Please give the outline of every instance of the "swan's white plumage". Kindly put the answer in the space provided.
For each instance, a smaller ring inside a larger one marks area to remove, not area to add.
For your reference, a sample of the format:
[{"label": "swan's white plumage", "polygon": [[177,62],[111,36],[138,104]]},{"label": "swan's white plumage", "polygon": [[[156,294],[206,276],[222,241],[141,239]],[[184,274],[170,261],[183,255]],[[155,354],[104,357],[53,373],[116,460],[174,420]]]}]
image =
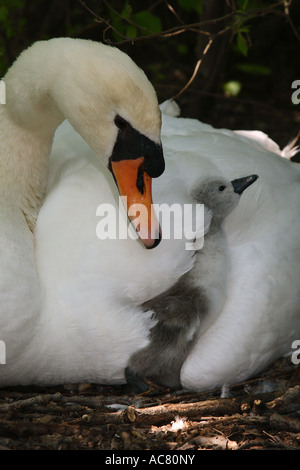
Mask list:
[{"label": "swan's white plumage", "polygon": [[[250,173],[259,173],[259,180],[243,194],[240,204],[229,218],[226,224],[230,248],[232,270],[230,286],[224,311],[211,326],[209,318],[203,322],[202,335],[182,370],[183,386],[201,389],[210,388],[243,379],[260,370],[273,359],[285,353],[300,333],[298,279],[300,274],[298,229],[299,221],[300,174],[298,166],[261,146],[261,142],[227,130],[217,130],[193,120],[181,119],[163,115],[162,137],[167,165],[165,174],[154,182],[154,202],[172,201],[188,202],[188,191],[199,176],[221,174],[232,179]],[[67,360],[61,371],[60,380],[98,380],[104,382],[122,382],[124,366],[129,355],[146,341],[147,329],[144,322],[150,321],[137,305],[169,287],[174,280],[190,266],[191,256],[178,241],[171,248],[166,239],[154,250],[147,251],[138,242],[130,240],[100,242],[95,235],[97,205],[103,200],[113,202],[118,196],[106,170],[97,165],[85,143],[65,122],[57,134],[57,142],[54,147],[48,197],[40,213],[37,230],[39,271],[48,291],[52,281],[53,296],[61,290],[60,299],[66,316],[63,335],[60,342],[61,356],[71,354],[80,344],[80,352],[76,360],[76,371],[72,370],[72,361]],[[74,154],[61,158],[63,153],[61,145],[70,145],[74,145]],[[71,346],[65,336],[75,321]],[[43,377],[43,371],[38,371],[36,379]],[[59,328],[54,321],[53,328]]]},{"label": "swan's white plumage", "polygon": [[[96,160],[94,153],[66,121],[58,129],[52,151],[47,196],[39,214],[34,239],[34,261],[31,255],[32,236],[29,231],[18,230],[25,222],[18,212],[11,214],[9,205],[2,216],[0,293],[1,297],[0,339],[6,341],[7,365],[0,365],[0,384],[51,384],[88,381],[107,383],[123,383],[124,369],[131,354],[145,345],[151,321],[149,313],[144,313],[138,305],[170,287],[193,263],[193,252],[185,250],[185,240],[163,240],[155,250],[147,250],[136,240],[99,240],[96,235],[96,208],[103,202],[117,204],[118,195],[111,176]],[[257,173],[260,179],[244,193],[239,205],[225,223],[231,259],[230,283],[224,309],[217,319],[203,321],[200,338],[181,370],[184,387],[207,389],[247,378],[290,349],[293,339],[300,339],[299,313],[300,243],[299,237],[300,221],[300,171],[298,166],[285,159],[275,143],[260,133],[235,132],[215,129],[196,120],[176,118],[177,110],[168,106],[163,117],[162,138],[166,160],[166,172],[154,182],[153,198],[156,203],[190,202],[189,191],[199,176],[222,175],[230,179]]]},{"label": "swan's white plumage", "polygon": [[[63,362],[61,374],[53,370],[54,381],[78,381],[78,370],[84,380],[118,383],[124,381],[124,369],[129,356],[138,348],[146,344],[149,328],[150,314],[143,313],[139,305],[154,294],[166,290],[184,272],[191,268],[193,261],[193,252],[184,250],[185,240],[163,240],[155,250],[147,250],[136,240],[99,240],[96,235],[97,218],[96,214],[97,206],[103,202],[118,205],[118,194],[111,176],[107,170],[98,165],[86,144],[65,121],[58,132],[57,141],[54,145],[49,183],[49,193],[39,215],[36,234],[37,246],[36,256],[39,274],[46,291],[46,305],[43,314],[43,325],[46,317],[51,321],[53,337],[57,328],[63,335],[53,354],[60,350],[61,359],[53,361],[56,368],[58,362]],[[171,202],[184,199],[185,189],[172,183],[165,174],[158,184],[156,202]],[[69,139],[77,152],[61,159]],[[78,344],[78,356],[72,367],[69,360]],[[54,310],[59,311],[59,324],[51,318]],[[45,370],[38,370],[36,380],[41,381]],[[50,333],[46,327],[44,334],[46,338]],[[47,375],[52,365],[48,364]],[[69,330],[73,322],[74,328]]]}]

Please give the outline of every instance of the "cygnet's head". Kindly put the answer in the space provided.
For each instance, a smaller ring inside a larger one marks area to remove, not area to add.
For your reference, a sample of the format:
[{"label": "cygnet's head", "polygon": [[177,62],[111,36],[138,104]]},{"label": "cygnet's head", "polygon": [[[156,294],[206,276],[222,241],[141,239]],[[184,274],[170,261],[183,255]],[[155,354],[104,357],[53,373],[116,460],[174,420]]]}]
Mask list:
[{"label": "cygnet's head", "polygon": [[193,187],[191,191],[191,196],[199,203],[204,204],[207,208],[211,210],[214,218],[219,218],[223,219],[229,215],[232,210],[236,207],[244,190],[256,181],[258,177],[257,174],[230,181],[222,177],[215,177],[199,180]]}]

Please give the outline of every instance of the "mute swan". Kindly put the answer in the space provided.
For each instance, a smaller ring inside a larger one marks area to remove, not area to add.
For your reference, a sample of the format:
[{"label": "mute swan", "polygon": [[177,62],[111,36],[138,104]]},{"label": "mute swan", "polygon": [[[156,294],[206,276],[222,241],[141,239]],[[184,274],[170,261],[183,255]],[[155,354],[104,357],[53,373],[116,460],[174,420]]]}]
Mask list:
[{"label": "mute swan", "polygon": [[[6,89],[6,104],[0,107],[1,204],[0,211],[1,228],[0,335],[7,348],[7,364],[1,370],[1,382],[16,382],[30,381],[30,349],[35,348],[42,335],[47,305],[38,267],[39,260],[34,251],[37,240],[33,235],[39,210],[42,204],[47,182],[48,159],[55,130],[66,117],[94,151],[102,163],[110,168],[122,196],[127,196],[127,210],[140,203],[149,209],[150,218],[139,218],[139,234],[146,247],[153,248],[160,242],[160,229],[154,213],[151,208],[151,178],[159,176],[164,170],[164,160],[160,139],[161,115],[154,89],[142,71],[124,54],[116,49],[89,41],[60,38],[38,42],[22,53],[4,77]],[[52,310],[55,329],[60,328],[55,319],[61,312]]]},{"label": "mute swan", "polygon": [[144,392],[150,389],[142,379],[148,378],[159,384],[174,388],[181,388],[180,375],[181,367],[197,337],[199,326],[203,318],[212,316],[216,317],[222,310],[226,293],[227,276],[230,268],[223,225],[225,219],[237,205],[244,190],[256,181],[257,175],[237,179],[231,182],[224,178],[210,178],[198,181],[191,191],[193,199],[205,205],[211,212],[210,226],[205,238],[205,243],[195,254],[195,261],[192,269],[186,273],[167,291],[145,303],[144,308],[151,311],[156,322],[150,332],[150,343],[143,349],[132,354],[125,372],[126,380],[139,392]]},{"label": "mute swan", "polygon": [[[152,327],[151,316],[140,307],[144,302],[165,291],[193,266],[193,251],[185,249],[185,239],[164,239],[152,250],[147,250],[137,241],[129,238],[100,240],[96,235],[98,205],[106,203],[118,206],[118,193],[110,173],[95,159],[95,154],[105,163],[111,154],[119,132],[114,122],[116,112],[141,134],[153,141],[161,162],[159,129],[160,121],[155,94],[143,75],[128,58],[115,49],[86,41],[63,38],[36,44],[18,59],[6,76],[7,104],[0,107],[1,119],[1,173],[1,212],[0,338],[6,344],[6,364],[0,364],[0,385],[31,384],[49,385],[72,382],[125,383],[124,371],[131,355],[148,344],[148,331]],[[299,313],[299,215],[300,178],[299,167],[282,158],[276,144],[261,135],[218,130],[194,120],[180,118],[163,112],[162,141],[167,164],[165,172],[153,181],[153,196],[156,203],[192,202],[189,191],[198,178],[219,174],[230,179],[256,172],[260,177],[254,188],[249,188],[225,226],[232,268],[224,308],[217,318],[210,317],[201,323],[200,338],[182,367],[181,381],[183,386],[201,390],[216,387],[249,377],[289,350],[292,342],[300,336]],[[44,193],[47,176],[47,161],[55,128],[65,117],[72,123],[65,121],[56,132],[50,163],[46,196],[38,215],[34,236],[31,231]]]}]

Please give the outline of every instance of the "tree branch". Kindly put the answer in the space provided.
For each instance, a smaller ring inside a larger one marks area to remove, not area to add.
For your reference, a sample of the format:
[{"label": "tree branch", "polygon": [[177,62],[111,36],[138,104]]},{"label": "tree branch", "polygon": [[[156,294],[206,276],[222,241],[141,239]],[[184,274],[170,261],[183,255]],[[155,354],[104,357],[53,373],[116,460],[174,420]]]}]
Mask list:
[{"label": "tree branch", "polygon": [[197,62],[192,75],[191,77],[186,84],[172,99],[172,101],[178,99],[179,96],[185,92],[188,87],[192,84],[198,72],[200,66],[204,57],[207,53],[213,42],[213,40],[214,39],[210,38],[203,52],[202,56]]}]

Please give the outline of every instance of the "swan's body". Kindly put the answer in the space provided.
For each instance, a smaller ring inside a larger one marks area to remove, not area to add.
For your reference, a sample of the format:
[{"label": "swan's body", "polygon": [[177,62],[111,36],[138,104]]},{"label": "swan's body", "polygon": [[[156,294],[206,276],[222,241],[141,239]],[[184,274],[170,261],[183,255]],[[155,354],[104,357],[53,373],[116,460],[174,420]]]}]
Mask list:
[{"label": "swan's body", "polygon": [[[15,106],[2,134],[0,155],[5,164],[0,167],[1,209],[0,338],[6,344],[6,365],[0,365],[0,385],[25,384],[51,384],[88,381],[101,383],[121,383],[125,381],[124,370],[131,354],[146,345],[151,321],[139,305],[166,290],[193,265],[193,252],[185,249],[185,240],[164,240],[153,250],[147,250],[136,240],[99,240],[96,235],[97,208],[102,202],[117,204],[118,193],[109,172],[97,163],[94,152],[105,162],[111,153],[117,134],[115,127],[108,125],[110,102],[116,99],[127,120],[154,142],[159,143],[159,122],[154,95],[142,75],[135,76],[146,96],[147,106],[136,104],[141,114],[130,105],[132,100],[136,103],[136,89],[114,89],[115,79],[110,76],[98,101],[90,94],[97,71],[80,67],[73,73],[79,59],[66,52],[72,45],[65,42],[49,50],[47,66],[42,70],[31,67],[16,87]],[[300,168],[278,155],[269,149],[254,138],[223,130],[216,130],[199,122],[165,115],[163,119],[162,138],[167,165],[164,174],[153,182],[155,203],[191,202],[188,192],[198,178],[218,174],[231,179],[255,172],[260,177],[255,186],[247,191],[225,227],[232,267],[224,308],[218,318],[209,317],[202,324],[200,338],[183,366],[181,377],[183,386],[199,389],[211,388],[247,378],[290,349],[293,339],[299,339],[300,217]],[[59,80],[57,102],[64,102],[64,116],[54,106],[51,115],[45,113],[49,106],[48,93],[38,102],[41,90],[35,88],[29,98],[22,90],[33,73],[44,75],[47,83]],[[54,143],[46,198],[40,210],[34,236],[31,232],[41,204],[47,176],[46,160],[50,151],[53,131],[66,116],[90,146],[65,122],[58,131]],[[53,53],[65,50],[57,67],[60,77],[53,78]],[[96,44],[90,52],[82,52],[93,63]],[[13,98],[7,82],[7,104]],[[67,59],[67,76],[61,77]],[[1,106],[1,118],[9,109]],[[89,77],[89,85],[85,87],[84,74]]]}]

